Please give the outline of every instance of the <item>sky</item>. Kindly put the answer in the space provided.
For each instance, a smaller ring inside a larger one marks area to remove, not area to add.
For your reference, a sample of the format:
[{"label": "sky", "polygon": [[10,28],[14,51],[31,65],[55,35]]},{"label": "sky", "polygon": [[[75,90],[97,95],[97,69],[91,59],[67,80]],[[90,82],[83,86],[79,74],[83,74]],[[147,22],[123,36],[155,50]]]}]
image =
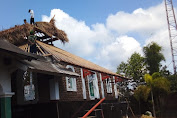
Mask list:
[{"label": "sky", "polygon": [[[48,22],[55,14],[56,26],[61,30],[65,31],[69,38],[69,42],[64,45],[59,41],[54,42],[56,46],[74,54],[115,72],[117,67],[122,61],[126,62],[127,60],[135,51],[139,53],[143,56],[143,52],[142,51],[143,47],[153,41],[157,43],[162,46],[162,52],[167,60],[162,64],[167,66],[172,71],[171,55],[170,48],[170,44],[168,34],[168,30],[166,18],[165,6],[163,0],[96,0],[50,0],[51,1],[33,0],[28,1],[20,0],[17,1],[13,0],[1,0],[0,15],[1,15],[0,22],[0,30],[7,29],[16,25],[23,24],[23,20],[26,19],[28,23],[30,19],[30,15],[28,12],[29,9],[33,9],[35,16],[35,21],[44,21]],[[177,2],[173,0],[173,4],[176,12]]]}]

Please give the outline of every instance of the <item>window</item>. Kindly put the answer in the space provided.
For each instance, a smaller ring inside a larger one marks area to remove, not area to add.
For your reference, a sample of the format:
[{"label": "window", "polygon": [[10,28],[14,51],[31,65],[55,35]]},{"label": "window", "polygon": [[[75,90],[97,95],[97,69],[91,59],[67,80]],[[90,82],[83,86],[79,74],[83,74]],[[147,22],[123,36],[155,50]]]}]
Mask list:
[{"label": "window", "polygon": [[32,72],[26,71],[23,76],[24,82],[24,100],[26,101],[35,100],[35,87],[33,81],[33,76]]},{"label": "window", "polygon": [[115,98],[118,98],[118,86],[115,79],[115,76],[113,77],[114,79],[113,78],[114,84],[114,88]]},{"label": "window", "polygon": [[[66,85],[67,91],[77,91],[76,80],[76,78],[70,77],[66,77]],[[67,65],[66,68],[73,72],[75,72],[74,67],[70,65]]]},{"label": "window", "polygon": [[107,93],[112,93],[112,86],[111,79],[110,78],[106,79],[106,81]]},{"label": "window", "polygon": [[98,81],[97,78],[96,73],[94,73],[92,74],[87,76],[88,80],[88,84],[89,88],[90,99],[100,98],[98,85]]},{"label": "window", "polygon": [[89,80],[89,84],[90,96],[93,97],[94,97],[94,85],[92,79],[90,82]]}]

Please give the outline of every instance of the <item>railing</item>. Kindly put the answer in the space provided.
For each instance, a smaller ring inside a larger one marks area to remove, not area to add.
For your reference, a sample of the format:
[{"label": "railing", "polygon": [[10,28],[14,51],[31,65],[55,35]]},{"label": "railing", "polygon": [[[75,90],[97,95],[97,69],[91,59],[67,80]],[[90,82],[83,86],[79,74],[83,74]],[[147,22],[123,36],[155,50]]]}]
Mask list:
[{"label": "railing", "polygon": [[94,106],[81,118],[86,118],[94,109],[95,111],[95,108],[101,104],[105,99],[105,98],[102,99]]}]

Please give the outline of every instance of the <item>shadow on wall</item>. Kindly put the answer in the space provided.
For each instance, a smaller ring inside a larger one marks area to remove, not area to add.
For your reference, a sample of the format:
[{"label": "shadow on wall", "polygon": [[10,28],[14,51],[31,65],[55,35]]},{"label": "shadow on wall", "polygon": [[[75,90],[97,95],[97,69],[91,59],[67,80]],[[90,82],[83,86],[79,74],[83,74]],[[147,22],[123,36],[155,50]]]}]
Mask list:
[{"label": "shadow on wall", "polygon": [[4,94],[3,93],[3,89],[1,85],[0,86],[0,95]]}]

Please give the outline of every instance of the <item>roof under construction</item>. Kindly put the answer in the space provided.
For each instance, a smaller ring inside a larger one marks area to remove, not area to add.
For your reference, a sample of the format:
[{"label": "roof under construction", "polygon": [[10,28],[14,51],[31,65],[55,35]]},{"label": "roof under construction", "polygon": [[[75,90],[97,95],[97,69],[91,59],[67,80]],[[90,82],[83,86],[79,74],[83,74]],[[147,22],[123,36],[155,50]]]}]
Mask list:
[{"label": "roof under construction", "polygon": [[32,25],[27,23],[23,25],[17,26],[14,27],[0,32],[0,38],[3,38],[8,40],[12,43],[19,46],[21,49],[27,52],[29,52],[29,47],[26,40],[24,39],[25,35],[26,37],[30,35],[31,34],[29,34],[31,30],[35,30],[35,35],[39,36],[38,37],[37,45],[38,49],[39,50],[37,54],[43,56],[52,56],[56,60],[59,62],[64,62],[73,65],[81,67],[87,69],[100,72],[103,73],[115,76],[117,76],[121,77],[121,76],[111,71],[93,63],[75,55],[68,52],[52,45],[49,45],[51,41],[51,43],[56,40],[60,40],[64,43],[69,41],[65,32],[56,28],[54,18],[52,18],[50,22],[36,22],[36,25]]},{"label": "roof under construction", "polygon": [[53,17],[50,21],[51,22],[36,22],[35,25],[32,25],[28,23],[21,25],[16,25],[16,26],[6,30],[0,31],[0,39],[5,39],[12,43],[13,44],[18,46],[27,43],[27,40],[25,40],[25,37],[29,36],[31,30],[34,30],[35,32],[38,36],[42,42],[49,44],[51,41],[51,43],[56,40],[60,40],[64,43],[69,41],[67,37],[67,35],[64,31],[57,29],[54,23],[55,23],[55,21]]},{"label": "roof under construction", "polygon": [[[41,52],[37,54],[40,54],[38,55],[49,56],[53,56],[57,61],[66,63],[77,66],[85,68],[91,70],[101,72],[103,73],[112,75],[121,77],[121,76],[111,71],[100,66],[95,64],[80,57],[70,53],[57,47],[43,43],[39,41],[37,41],[37,46]],[[29,47],[28,44],[23,45],[18,47],[21,48],[23,50],[28,52],[29,51]]]}]

